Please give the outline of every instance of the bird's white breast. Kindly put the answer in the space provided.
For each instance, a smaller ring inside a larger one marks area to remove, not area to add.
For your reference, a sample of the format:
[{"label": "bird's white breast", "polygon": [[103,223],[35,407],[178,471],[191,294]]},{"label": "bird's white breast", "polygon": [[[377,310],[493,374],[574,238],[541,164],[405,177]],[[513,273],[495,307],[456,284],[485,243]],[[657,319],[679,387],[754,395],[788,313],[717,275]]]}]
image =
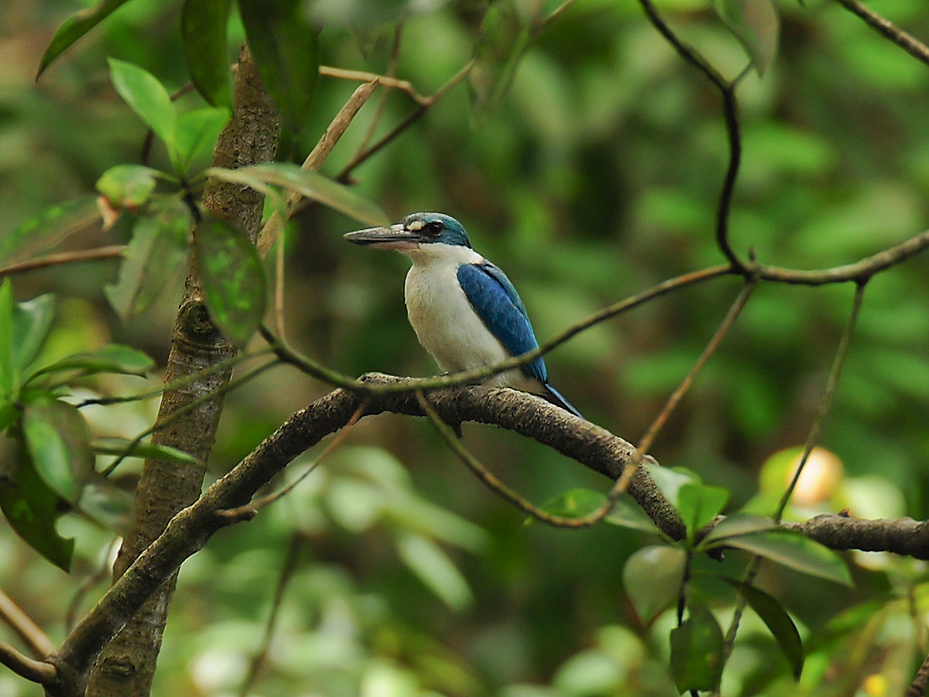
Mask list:
[{"label": "bird's white breast", "polygon": [[[485,261],[479,254],[468,248],[437,244],[429,244],[409,253],[413,263],[405,282],[405,297],[409,320],[420,342],[433,356],[444,371],[452,372],[477,368],[500,362],[510,355],[487,328],[475,312],[460,286],[457,276],[458,266],[464,263],[479,263]],[[517,385],[523,382],[521,373],[517,370],[497,376],[488,381],[493,384]]]}]

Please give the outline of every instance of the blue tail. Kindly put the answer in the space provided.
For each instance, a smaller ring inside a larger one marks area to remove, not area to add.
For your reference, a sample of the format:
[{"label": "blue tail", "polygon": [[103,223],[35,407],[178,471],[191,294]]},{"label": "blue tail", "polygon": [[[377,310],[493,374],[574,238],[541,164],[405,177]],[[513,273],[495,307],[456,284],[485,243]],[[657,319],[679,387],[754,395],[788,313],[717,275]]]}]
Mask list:
[{"label": "blue tail", "polygon": [[547,382],[542,384],[547,392],[544,396],[552,403],[580,418],[584,418],[581,414],[571,403],[567,401],[565,397],[551,385]]}]

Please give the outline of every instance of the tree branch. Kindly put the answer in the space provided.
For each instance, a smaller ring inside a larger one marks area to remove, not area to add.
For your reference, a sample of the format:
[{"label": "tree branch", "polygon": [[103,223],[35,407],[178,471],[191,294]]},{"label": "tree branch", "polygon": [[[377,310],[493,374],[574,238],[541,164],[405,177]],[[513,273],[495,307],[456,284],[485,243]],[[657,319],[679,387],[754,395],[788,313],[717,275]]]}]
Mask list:
[{"label": "tree branch", "polygon": [[58,265],[103,260],[110,260],[119,258],[125,249],[125,245],[112,245],[91,249],[54,253],[26,260],[0,269],[0,278],[10,275],[18,274]]},{"label": "tree branch", "polygon": [[796,531],[836,551],[843,551],[856,549],[862,551],[884,551],[923,560],[929,560],[929,522],[905,518],[893,520],[882,519],[870,520],[855,518],[845,513],[820,514],[806,521],[782,523],[783,527]]},{"label": "tree branch", "polygon": [[[380,393],[338,389],[296,413],[223,478],[215,482],[199,500],[173,517],[162,535],[149,546],[68,636],[57,655],[49,659],[61,675],[80,675],[92,663],[109,639],[135,614],[153,592],[176,571],[185,559],[199,550],[214,533],[231,522],[221,511],[242,507],[294,458],[329,434],[335,433],[348,423],[364,400],[368,399],[367,415],[391,412],[419,416],[424,415],[413,392]],[[612,480],[618,478],[635,454],[633,445],[595,425],[576,418],[536,396],[505,388],[469,386],[430,392],[430,403],[444,421],[472,421],[496,425],[532,438]],[[864,521],[841,515],[823,515],[804,522],[783,525],[835,549],[886,550],[920,559],[929,559],[929,524],[906,519],[897,521]],[[628,492],[665,533],[676,540],[684,536],[684,526],[674,509],[663,497],[645,471],[639,469],[633,478]],[[369,374],[364,383],[374,385],[412,383],[411,379]]]},{"label": "tree branch", "polygon": [[924,697],[926,692],[927,683],[929,683],[929,654],[923,662],[914,679],[906,691],[904,697]]},{"label": "tree branch", "polygon": [[748,262],[748,269],[760,279],[789,284],[814,286],[846,282],[864,282],[879,272],[898,264],[923,251],[929,246],[929,229],[900,243],[854,263],[818,270],[797,270]]},{"label": "tree branch", "polygon": [[[201,378],[178,389],[166,390],[162,399],[153,443],[181,449],[205,463],[212,449],[222,409],[223,388],[231,379],[232,367],[215,373],[212,368],[233,358],[238,351],[211,322],[204,303],[196,256],[192,254],[183,298],[175,320],[165,379],[167,384],[197,373]],[[133,610],[113,627],[124,629],[101,656],[102,643],[81,661],[61,664],[58,694],[69,697],[87,693],[88,697],[109,697],[147,695],[150,689],[174,583],[171,573],[145,583],[131,585],[133,598],[152,599],[147,606],[126,601]],[[159,536],[173,516],[200,496],[204,468],[148,459],[145,464],[135,500],[131,527],[114,565],[114,578],[119,578],[130,565]],[[274,159],[281,120],[246,48],[239,60],[235,82],[235,115],[219,136],[213,155],[213,166],[233,168]],[[257,237],[264,201],[263,195],[253,189],[211,179],[203,196],[203,207],[243,231],[253,242]],[[101,634],[108,643],[116,633],[108,631]],[[196,409],[185,409],[190,402],[197,402]],[[99,656],[99,663],[88,673]]]},{"label": "tree branch", "polygon": [[30,658],[4,642],[0,642],[0,664],[9,668],[18,675],[32,682],[44,685],[52,684],[57,679],[57,671],[54,665],[46,661],[41,661]]},{"label": "tree branch", "polygon": [[41,629],[7,594],[0,590],[0,619],[12,629],[29,648],[35,658],[44,658],[54,652],[56,647]]},{"label": "tree branch", "polygon": [[856,0],[835,0],[848,10],[862,19],[870,26],[887,39],[901,48],[918,60],[929,65],[929,47],[908,33],[900,29],[891,22]]},{"label": "tree branch", "polygon": [[[361,403],[368,398],[367,415],[388,411],[422,416],[422,411],[412,393],[366,394],[362,391],[336,390],[293,416],[234,469],[212,485],[200,499],[176,515],[164,531],[128,568],[95,607],[80,621],[52,659],[61,676],[79,676],[91,665],[107,643],[141,607],[152,593],[173,574],[184,560],[199,550],[215,532],[230,522],[221,512],[248,504],[254,494],[300,453],[347,424]],[[614,480],[636,451],[631,444],[592,424],[577,419],[540,398],[513,390],[475,386],[451,390],[439,390],[430,394],[431,403],[443,419],[492,423],[532,437]],[[680,538],[684,531],[683,524],[643,470],[639,470],[631,482],[630,493],[669,536]],[[373,384],[405,381],[387,376],[368,376],[367,381]]]}]

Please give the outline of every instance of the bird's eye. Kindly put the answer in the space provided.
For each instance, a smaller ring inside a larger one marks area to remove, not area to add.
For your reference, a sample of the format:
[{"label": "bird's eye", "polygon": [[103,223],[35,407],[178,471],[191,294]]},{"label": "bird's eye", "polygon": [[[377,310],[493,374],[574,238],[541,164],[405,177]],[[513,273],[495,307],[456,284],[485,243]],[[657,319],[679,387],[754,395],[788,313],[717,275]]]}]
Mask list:
[{"label": "bird's eye", "polygon": [[432,221],[426,224],[425,229],[426,234],[431,237],[438,237],[442,232],[445,226],[439,221]]}]

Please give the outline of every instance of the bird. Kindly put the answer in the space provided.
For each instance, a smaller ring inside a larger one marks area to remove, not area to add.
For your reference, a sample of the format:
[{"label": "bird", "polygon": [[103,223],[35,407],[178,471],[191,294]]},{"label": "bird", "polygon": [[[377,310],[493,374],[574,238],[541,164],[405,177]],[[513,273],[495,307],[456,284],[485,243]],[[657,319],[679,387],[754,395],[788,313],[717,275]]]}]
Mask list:
[{"label": "bird", "polygon": [[[356,244],[401,252],[411,259],[412,265],[405,280],[405,301],[409,320],[421,344],[434,358],[443,371],[454,372],[483,368],[537,348],[538,344],[525,308],[514,286],[501,269],[474,250],[464,226],[453,217],[438,212],[419,212],[408,215],[396,224],[353,231],[345,234],[344,239]],[[581,413],[549,383],[547,370],[543,357],[539,356],[518,367],[488,378],[484,384],[510,387],[537,394],[581,419]]]}]

